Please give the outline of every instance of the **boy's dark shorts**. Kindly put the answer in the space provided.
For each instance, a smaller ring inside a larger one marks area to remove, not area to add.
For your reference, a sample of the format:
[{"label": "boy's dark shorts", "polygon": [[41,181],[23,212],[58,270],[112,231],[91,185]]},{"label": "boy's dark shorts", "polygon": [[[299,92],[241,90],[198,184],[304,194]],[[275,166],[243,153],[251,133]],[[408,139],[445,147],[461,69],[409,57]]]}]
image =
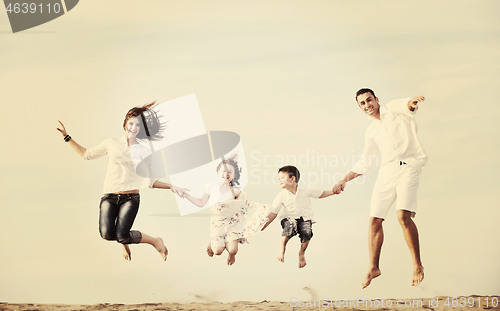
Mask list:
[{"label": "boy's dark shorts", "polygon": [[298,234],[300,239],[301,243],[309,241],[313,237],[312,226],[312,220],[305,220],[301,217],[297,219],[287,218],[281,219],[281,225],[283,229],[282,236],[287,236],[291,238],[292,237]]}]

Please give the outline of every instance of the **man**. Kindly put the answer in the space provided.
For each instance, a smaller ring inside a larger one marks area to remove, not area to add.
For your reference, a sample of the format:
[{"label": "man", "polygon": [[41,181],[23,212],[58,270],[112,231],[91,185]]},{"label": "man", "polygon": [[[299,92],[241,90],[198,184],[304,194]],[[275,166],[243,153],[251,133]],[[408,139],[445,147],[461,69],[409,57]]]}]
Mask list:
[{"label": "man", "polygon": [[379,174],[373,190],[370,209],[369,236],[369,253],[370,259],[368,273],[362,283],[362,288],[366,288],[373,279],[381,275],[379,261],[383,239],[383,231],[382,224],[390,207],[396,200],[397,210],[397,216],[403,230],[404,236],[411,253],[413,264],[413,271],[412,286],[418,285],[424,278],[423,267],[420,258],[418,231],[416,226],[411,218],[415,216],[416,210],[416,196],[421,168],[427,163],[427,157],[418,139],[416,124],[413,117],[418,108],[418,103],[425,100],[423,96],[392,101],[386,105],[381,107],[378,99],[371,89],[360,89],[356,94],[356,99],[360,109],[371,117],[372,121],[365,134],[365,146],[362,157],[345,177],[334,187],[332,191],[343,191],[347,182],[367,172],[380,152],[381,156],[381,162]]}]

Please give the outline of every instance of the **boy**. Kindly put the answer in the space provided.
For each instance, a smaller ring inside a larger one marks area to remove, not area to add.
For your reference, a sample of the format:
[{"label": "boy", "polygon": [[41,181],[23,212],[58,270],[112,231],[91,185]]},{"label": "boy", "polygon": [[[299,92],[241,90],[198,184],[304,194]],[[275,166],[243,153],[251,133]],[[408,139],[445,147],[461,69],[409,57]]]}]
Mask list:
[{"label": "boy", "polygon": [[298,234],[301,241],[301,245],[299,253],[299,268],[303,268],[306,264],[305,255],[309,242],[313,235],[312,230],[312,224],[315,223],[313,213],[310,202],[310,197],[316,198],[324,198],[335,194],[339,194],[341,191],[310,189],[303,188],[298,186],[300,175],[299,170],[294,166],[289,165],[282,167],[278,170],[279,180],[279,185],[283,190],[277,195],[272,204],[268,222],[263,226],[262,231],[274,220],[282,207],[284,208],[281,218],[281,225],[283,229],[279,253],[277,258],[280,262],[284,262],[284,256],[287,242],[292,237]]}]

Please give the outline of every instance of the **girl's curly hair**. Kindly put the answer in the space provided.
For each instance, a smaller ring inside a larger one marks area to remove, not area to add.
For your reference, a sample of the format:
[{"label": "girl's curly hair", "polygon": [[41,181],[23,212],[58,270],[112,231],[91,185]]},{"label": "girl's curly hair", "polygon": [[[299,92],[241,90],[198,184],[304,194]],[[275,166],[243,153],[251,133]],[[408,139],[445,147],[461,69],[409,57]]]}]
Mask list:
[{"label": "girl's curly hair", "polygon": [[216,169],[217,172],[219,172],[221,166],[225,164],[226,165],[231,165],[234,167],[235,171],[235,177],[230,181],[230,185],[232,186],[239,185],[239,181],[241,174],[242,169],[238,166],[237,157],[237,153],[236,153],[231,156],[231,157],[220,162]]}]

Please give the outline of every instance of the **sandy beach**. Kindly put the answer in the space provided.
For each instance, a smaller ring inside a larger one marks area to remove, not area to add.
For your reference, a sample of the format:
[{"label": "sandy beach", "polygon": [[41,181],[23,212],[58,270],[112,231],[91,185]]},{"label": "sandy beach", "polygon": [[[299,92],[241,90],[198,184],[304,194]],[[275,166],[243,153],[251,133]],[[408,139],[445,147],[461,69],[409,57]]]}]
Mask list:
[{"label": "sandy beach", "polygon": [[410,299],[386,299],[358,300],[337,300],[331,301],[327,300],[305,301],[300,300],[287,302],[267,301],[255,302],[243,301],[228,303],[213,302],[207,303],[154,303],[132,304],[128,305],[122,304],[113,304],[105,303],[90,305],[83,305],[16,303],[12,303],[0,302],[0,311],[34,311],[57,310],[61,311],[84,310],[148,311],[159,310],[188,310],[192,311],[203,310],[243,310],[247,311],[254,310],[274,310],[278,311],[293,310],[406,310],[410,311],[425,310],[431,310],[435,311],[444,310],[500,310],[500,296],[483,296],[473,295],[465,297],[449,297],[441,296],[432,298]]}]

